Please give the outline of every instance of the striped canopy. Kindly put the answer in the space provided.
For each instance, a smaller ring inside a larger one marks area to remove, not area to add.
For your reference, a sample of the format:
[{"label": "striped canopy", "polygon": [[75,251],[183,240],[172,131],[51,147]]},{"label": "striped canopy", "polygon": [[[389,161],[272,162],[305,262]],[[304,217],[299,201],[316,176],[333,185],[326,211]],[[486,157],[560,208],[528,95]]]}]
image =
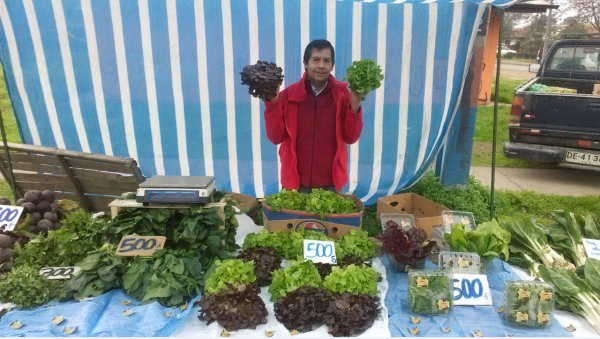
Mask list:
[{"label": "striped canopy", "polygon": [[107,0],[0,0],[0,56],[22,139],[26,143],[136,158],[145,175],[215,175],[219,188],[261,197],[279,190],[277,147],[266,140],[262,102],[251,97],[241,82],[239,73],[245,65],[261,60],[272,61],[284,69],[286,86],[298,80],[303,73],[302,56],[305,46],[313,39],[326,38],[335,46],[336,60],[334,75],[341,80],[353,60],[372,58],[384,69],[385,79],[382,86],[363,101],[364,127],[360,141],[349,147],[349,183],[345,189],[370,204],[379,196],[391,194],[414,183],[431,164],[443,143],[458,103],[478,28],[485,11],[490,5],[507,6],[516,1],[502,0],[429,1],[271,0],[149,0],[128,1]]}]

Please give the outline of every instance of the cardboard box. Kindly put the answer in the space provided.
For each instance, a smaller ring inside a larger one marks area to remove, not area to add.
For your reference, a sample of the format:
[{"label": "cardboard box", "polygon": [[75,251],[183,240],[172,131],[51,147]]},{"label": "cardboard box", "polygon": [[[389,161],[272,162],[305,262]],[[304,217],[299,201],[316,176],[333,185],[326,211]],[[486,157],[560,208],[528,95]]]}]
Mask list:
[{"label": "cardboard box", "polygon": [[338,238],[354,230],[360,230],[364,208],[362,202],[356,196],[347,195],[346,197],[350,198],[355,202],[358,212],[343,214],[334,214],[328,215],[321,219],[319,215],[313,214],[307,212],[284,209],[279,211],[275,211],[269,206],[264,203],[262,208],[265,228],[270,231],[287,232],[293,232],[302,227],[311,230],[320,231],[333,238]]},{"label": "cardboard box", "polygon": [[449,209],[442,205],[438,204],[415,193],[407,193],[403,194],[399,194],[386,197],[382,197],[377,200],[377,211],[376,216],[378,221],[381,213],[405,213],[412,214],[414,217],[416,226],[424,229],[429,237],[431,235],[434,227],[442,225],[442,211]]}]

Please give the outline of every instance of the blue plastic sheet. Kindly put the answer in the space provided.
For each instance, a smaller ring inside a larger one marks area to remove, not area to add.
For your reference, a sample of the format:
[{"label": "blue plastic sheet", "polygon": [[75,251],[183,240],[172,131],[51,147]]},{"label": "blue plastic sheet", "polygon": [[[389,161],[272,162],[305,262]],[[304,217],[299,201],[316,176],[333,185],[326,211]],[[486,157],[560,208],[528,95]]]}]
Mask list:
[{"label": "blue plastic sheet", "polygon": [[[486,272],[493,301],[493,306],[455,306],[450,313],[445,315],[430,316],[420,315],[421,321],[418,325],[413,325],[410,320],[410,316],[416,316],[408,310],[407,296],[408,274],[395,272],[389,263],[387,257],[382,257],[383,262],[386,266],[389,288],[385,300],[389,316],[389,326],[392,336],[416,336],[410,333],[410,328],[417,326],[420,332],[418,336],[454,337],[473,336],[473,332],[479,330],[486,337],[524,336],[531,337],[569,337],[573,335],[568,332],[554,319],[548,327],[541,329],[517,328],[507,326],[503,321],[503,315],[496,310],[504,304],[504,285],[506,280],[520,280],[518,276],[510,269],[510,265],[498,259],[491,261]],[[434,264],[428,261],[425,268],[437,268]],[[450,332],[444,333],[441,328],[451,328]]]},{"label": "blue plastic sheet", "polygon": [[[0,336],[67,336],[63,331],[65,327],[77,326],[76,332],[71,336],[134,336],[138,337],[147,336],[169,336],[182,326],[185,320],[195,308],[192,307],[194,300],[184,309],[164,307],[157,302],[142,305],[138,302],[124,294],[122,290],[114,290],[97,297],[82,301],[52,302],[42,307],[26,310],[15,310],[7,313],[0,321]],[[51,323],[52,319],[59,314],[66,319],[58,325]],[[17,320],[25,326],[17,330],[11,329],[10,324]],[[122,313],[130,308],[134,313],[128,316]]]}]

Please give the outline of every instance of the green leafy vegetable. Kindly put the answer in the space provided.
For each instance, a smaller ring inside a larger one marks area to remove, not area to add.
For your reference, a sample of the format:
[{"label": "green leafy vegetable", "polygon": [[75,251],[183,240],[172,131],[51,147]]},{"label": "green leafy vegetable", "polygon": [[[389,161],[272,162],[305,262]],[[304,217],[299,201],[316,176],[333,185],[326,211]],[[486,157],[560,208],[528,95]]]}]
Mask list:
[{"label": "green leafy vegetable", "polygon": [[546,283],[526,281],[509,281],[507,285],[505,293],[505,303],[504,310],[508,323],[512,325],[539,328],[548,325],[552,316],[554,308],[554,291],[552,286]]},{"label": "green leafy vegetable", "polygon": [[302,229],[298,229],[297,231],[291,232],[269,232],[265,230],[261,230],[260,232],[248,234],[244,240],[243,249],[248,249],[256,247],[262,247],[273,248],[281,256],[289,260],[295,260],[303,257],[303,240],[333,240],[321,232]]},{"label": "green leafy vegetable", "polygon": [[295,190],[282,189],[281,191],[275,194],[268,195],[265,200],[265,204],[271,207],[275,210],[285,209],[296,210],[303,210],[305,205],[305,201],[306,195]]},{"label": "green leafy vegetable", "polygon": [[121,257],[115,255],[116,249],[115,245],[106,244],[99,249],[90,253],[89,255],[74,265],[82,268],[77,274],[67,282],[65,288],[67,296],[78,299],[88,297],[94,297],[100,295],[109,290],[122,287],[122,277],[128,267],[129,258]]},{"label": "green leafy vegetable", "polygon": [[381,276],[374,268],[363,265],[363,266],[350,265],[344,268],[340,268],[336,266],[332,267],[332,272],[324,280],[323,285],[326,290],[333,293],[342,293],[367,294],[371,296],[377,296],[378,292],[377,283]]},{"label": "green leafy vegetable", "polygon": [[488,259],[495,257],[500,257],[507,261],[509,257],[509,246],[511,239],[511,234],[502,228],[495,219],[478,225],[476,229],[471,231],[466,231],[463,225],[453,225],[451,233],[443,235],[453,251],[464,252],[474,252],[480,255],[480,257]]},{"label": "green leafy vegetable", "polygon": [[430,314],[449,313],[452,304],[453,297],[449,274],[443,272],[425,271],[410,271],[409,275],[408,296],[409,308],[411,312],[421,314]]},{"label": "green leafy vegetable", "polygon": [[346,75],[345,80],[348,81],[350,89],[359,94],[361,100],[364,100],[367,94],[381,86],[381,82],[384,78],[381,68],[376,62],[370,59],[365,59],[358,61],[354,61],[350,67],[346,71]]},{"label": "green leafy vegetable", "polygon": [[10,274],[0,276],[0,300],[3,302],[10,302],[15,304],[19,308],[28,308],[43,305],[54,299],[60,299],[64,296],[63,287],[64,282],[60,280],[48,280],[39,274],[39,269],[33,267],[24,266],[14,268]]},{"label": "green leafy vegetable", "polygon": [[364,260],[368,260],[377,257],[378,244],[370,239],[366,231],[351,231],[351,232],[343,236],[338,240],[335,241],[335,246],[337,259],[341,260],[347,257],[355,257]]},{"label": "green leafy vegetable", "polygon": [[201,281],[203,269],[196,251],[190,250],[176,250],[164,249],[155,252],[151,258],[135,257],[129,266],[123,277],[123,287],[128,295],[142,302],[142,304],[157,301],[164,306],[172,306],[181,305],[200,293]]},{"label": "green leafy vegetable", "polygon": [[237,286],[250,284],[256,281],[253,262],[247,262],[240,259],[232,259],[228,260],[222,261],[217,260],[214,265],[216,266],[210,275],[209,275],[205,286],[204,293],[208,296],[232,289],[237,289]]},{"label": "green leafy vegetable", "polygon": [[553,248],[559,251],[574,264],[578,267],[584,265],[587,257],[582,241],[582,228],[579,224],[575,214],[571,212],[557,211],[551,214],[551,216],[555,223],[549,225],[546,232]]},{"label": "green leafy vegetable", "polygon": [[306,261],[304,262],[293,262],[290,267],[277,270],[273,272],[272,282],[269,288],[272,301],[276,301],[280,298],[286,296],[286,294],[295,290],[302,286],[317,287],[321,287],[322,281],[318,271],[311,261]]},{"label": "green leafy vegetable", "polygon": [[279,193],[267,196],[265,200],[265,204],[273,208],[274,210],[287,209],[299,211],[305,211],[314,214],[318,214],[322,218],[330,214],[353,213],[357,211],[355,202],[351,199],[342,196],[334,192],[321,189],[313,189],[311,193],[300,193],[294,190],[287,190],[283,189]]}]

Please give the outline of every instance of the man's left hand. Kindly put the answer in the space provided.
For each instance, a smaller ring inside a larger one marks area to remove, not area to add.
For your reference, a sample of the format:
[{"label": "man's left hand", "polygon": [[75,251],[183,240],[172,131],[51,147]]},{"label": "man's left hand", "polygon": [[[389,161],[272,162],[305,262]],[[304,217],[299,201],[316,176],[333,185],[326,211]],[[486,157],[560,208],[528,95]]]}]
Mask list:
[{"label": "man's left hand", "polygon": [[350,104],[351,108],[354,112],[358,112],[360,110],[361,102],[360,96],[355,92],[353,90],[349,90],[350,94]]}]

